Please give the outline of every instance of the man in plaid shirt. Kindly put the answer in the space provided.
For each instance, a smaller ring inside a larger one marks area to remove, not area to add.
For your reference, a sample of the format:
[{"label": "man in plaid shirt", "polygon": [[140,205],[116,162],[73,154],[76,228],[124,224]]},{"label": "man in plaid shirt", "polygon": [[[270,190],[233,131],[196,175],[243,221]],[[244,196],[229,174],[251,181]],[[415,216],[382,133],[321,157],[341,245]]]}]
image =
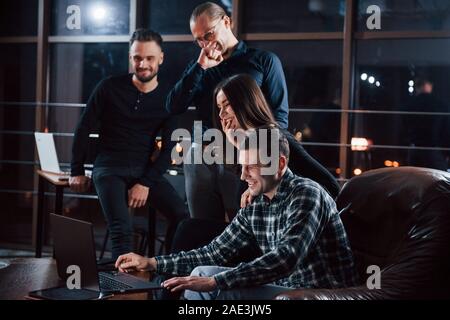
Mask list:
[{"label": "man in plaid shirt", "polygon": [[[185,275],[190,273],[189,277],[175,277],[166,281],[161,285],[172,291],[186,290],[184,296],[188,299],[273,299],[278,293],[295,288],[336,288],[356,285],[357,278],[350,246],[334,201],[320,185],[311,180],[294,175],[288,168],[289,146],[283,134],[277,130],[279,150],[276,171],[273,175],[262,174],[261,153],[259,146],[253,147],[246,142],[239,155],[242,166],[242,179],[248,183],[251,195],[255,198],[252,204],[240,210],[229,226],[209,244],[201,248],[176,254],[147,258],[131,253],[119,257],[116,264],[120,271],[135,269]],[[246,246],[256,247],[262,252],[261,256],[248,263],[241,263],[234,268],[222,267]]]}]

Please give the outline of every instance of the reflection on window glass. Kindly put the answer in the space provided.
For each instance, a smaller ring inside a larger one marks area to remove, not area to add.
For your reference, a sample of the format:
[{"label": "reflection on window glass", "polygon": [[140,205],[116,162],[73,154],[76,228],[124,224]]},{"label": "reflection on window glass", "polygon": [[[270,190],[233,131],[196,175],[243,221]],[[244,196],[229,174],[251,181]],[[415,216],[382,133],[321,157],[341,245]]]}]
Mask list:
[{"label": "reflection on window glass", "polygon": [[[450,132],[448,130],[449,124],[449,116],[432,117],[434,116],[398,115],[391,115],[383,114],[381,115],[351,115],[351,122],[355,124],[350,137],[362,137],[369,140],[369,149],[362,151],[351,151],[350,157],[352,170],[358,168],[364,171],[372,169],[385,167],[412,166],[432,168],[447,171],[449,167],[449,159],[450,153],[446,149],[450,148],[449,141]],[[378,146],[371,149],[370,144]]]},{"label": "reflection on window glass", "polygon": [[85,103],[98,82],[107,76],[116,75],[128,72],[128,43],[97,43],[99,44],[90,43],[84,44],[74,43],[68,44],[52,44],[50,55],[51,66],[50,79],[51,83],[50,92],[50,101],[56,102]]},{"label": "reflection on window glass", "polygon": [[[340,96],[342,69],[342,44],[338,41],[249,41],[248,46],[254,47],[273,52],[280,58],[285,73],[289,96],[289,103],[291,108],[311,107],[316,108],[324,106],[328,106],[332,109],[331,105],[340,101]],[[299,123],[291,126],[302,127]]]},{"label": "reflection on window glass", "polygon": [[434,83],[434,94],[440,99],[446,102],[450,102],[450,93],[448,89],[450,65],[450,56],[442,53],[450,51],[450,40],[428,39],[426,40],[381,40],[359,41],[357,45],[357,65],[355,77],[357,85],[359,102],[357,105],[363,108],[397,110],[405,108],[416,89],[414,81],[417,77],[425,77],[432,78]]},{"label": "reflection on window glass", "polygon": [[10,104],[0,105],[0,130],[26,131],[34,130],[35,126],[35,105],[24,106],[13,103],[8,103]]},{"label": "reflection on window glass", "polygon": [[[364,138],[368,141],[367,147],[362,150],[355,150],[355,148],[348,148],[349,152],[348,156],[350,167],[349,178],[372,169],[391,167],[405,166],[409,165],[408,160],[408,156],[409,150],[400,148],[394,148],[370,147],[374,145],[378,146],[383,145],[392,145],[394,139],[399,139],[399,128],[403,119],[396,115],[350,115],[350,122],[360,124],[359,129],[350,131],[349,143],[353,141],[352,138]],[[368,128],[363,128],[362,123]]]},{"label": "reflection on window glass", "polygon": [[345,13],[345,0],[285,0],[281,1],[259,0],[247,0],[243,2],[243,17],[242,21],[243,25],[242,32],[249,33],[280,32],[314,32],[343,31],[343,24]]},{"label": "reflection on window glass", "polygon": [[[191,0],[187,1],[171,0],[150,0],[144,3],[145,8],[144,11],[143,16],[147,26],[148,27],[163,34],[191,34],[189,23],[190,16],[194,8],[198,5],[205,2],[204,0]],[[226,10],[226,11],[231,17],[232,7],[232,1],[230,0],[211,1],[216,3]]]},{"label": "reflection on window glass", "polygon": [[[86,103],[88,99],[95,87],[102,79],[113,75],[126,74],[128,71],[128,43],[116,43],[110,44],[106,43],[90,44],[54,44],[51,46],[50,59],[51,63],[50,76],[50,101],[61,103]],[[73,132],[82,111],[82,108],[51,107],[48,112],[47,125],[51,132]],[[61,150],[62,154],[70,154],[71,143],[64,145],[65,150]]]},{"label": "reflection on window glass", "polygon": [[[12,164],[2,164],[0,167],[0,175],[3,177],[0,180],[0,189],[26,190],[33,190],[33,175],[34,169],[32,165]],[[29,148],[34,148],[34,144],[30,144]]]},{"label": "reflection on window glass", "polygon": [[381,31],[421,30],[450,30],[450,2],[439,0],[421,0],[409,1],[387,0],[358,0],[358,31],[369,31],[366,24],[371,14],[367,14],[367,8],[372,5],[377,5],[381,11]]},{"label": "reflection on window glass", "polygon": [[64,35],[68,36],[73,35],[122,35],[129,34],[130,14],[130,4],[129,0],[110,0],[106,1],[96,0],[59,0],[57,1],[52,1],[51,26],[51,35]]},{"label": "reflection on window glass", "polygon": [[[8,134],[10,133],[0,135],[0,139],[3,139],[3,144],[1,144],[1,151],[2,159],[13,160],[34,161],[34,154],[35,142],[33,134]],[[27,131],[34,132],[34,124],[23,131]]]},{"label": "reflection on window glass", "polygon": [[38,2],[38,0],[2,0],[0,3],[0,36],[4,37],[23,36],[33,36],[37,35]]},{"label": "reflection on window glass", "polygon": [[[355,77],[356,85],[356,107],[364,109],[415,112],[446,113],[450,112],[450,93],[448,89],[450,66],[450,58],[442,53],[450,50],[450,40],[429,39],[427,40],[381,40],[361,41],[357,43],[357,65]],[[450,138],[450,116],[438,115],[359,115],[354,117],[353,124],[353,136],[361,136],[372,140],[374,144],[400,145],[408,147],[449,147]],[[444,151],[431,151],[411,150],[403,153],[398,150],[379,149],[376,153],[378,157],[373,159],[373,165],[377,167],[384,166],[384,162],[395,156],[401,164],[427,167],[446,168],[448,152]],[[396,154],[403,154],[402,158]]]},{"label": "reflection on window glass", "polygon": [[[340,113],[326,112],[297,112],[292,109],[306,109],[307,108],[340,110],[342,67],[342,44],[338,41],[250,41],[247,45],[273,52],[280,58],[285,73],[288,90],[290,110],[289,125],[290,131],[295,134],[305,142],[339,143],[340,125]],[[338,160],[337,148],[308,146],[306,148],[312,155],[329,168],[337,168]]]},{"label": "reflection on window glass", "polygon": [[36,45],[32,44],[0,44],[0,58],[2,62],[0,65],[0,101],[35,101],[36,65]]},{"label": "reflection on window glass", "polygon": [[[340,175],[336,170],[339,166],[339,148],[334,144],[338,144],[340,140],[340,128],[341,112],[297,112],[291,108],[289,117],[290,131],[299,142],[306,143],[304,147],[307,151],[333,174]],[[336,101],[319,107],[315,107],[315,109],[325,109],[340,110],[340,101]],[[313,145],[317,143],[318,145]]]}]

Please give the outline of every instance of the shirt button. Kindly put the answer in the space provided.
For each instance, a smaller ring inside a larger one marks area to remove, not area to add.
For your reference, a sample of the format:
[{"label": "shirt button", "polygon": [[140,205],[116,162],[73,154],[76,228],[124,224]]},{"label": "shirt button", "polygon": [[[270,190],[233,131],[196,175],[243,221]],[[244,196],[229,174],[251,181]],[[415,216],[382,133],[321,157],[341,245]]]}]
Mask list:
[{"label": "shirt button", "polygon": [[134,108],[136,111],[138,109],[136,105]]},{"label": "shirt button", "polygon": [[140,100],[138,98],[137,103],[140,103]]}]

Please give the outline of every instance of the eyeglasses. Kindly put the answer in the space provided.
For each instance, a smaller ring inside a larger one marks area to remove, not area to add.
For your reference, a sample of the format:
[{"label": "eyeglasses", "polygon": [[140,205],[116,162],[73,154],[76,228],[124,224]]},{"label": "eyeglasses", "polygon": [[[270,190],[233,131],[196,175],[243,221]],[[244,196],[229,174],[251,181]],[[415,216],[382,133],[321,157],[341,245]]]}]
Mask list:
[{"label": "eyeglasses", "polygon": [[222,16],[218,22],[207,32],[201,37],[196,38],[194,42],[200,45],[205,42],[209,42],[213,40],[215,35],[217,26],[219,25],[222,20],[224,16]]}]

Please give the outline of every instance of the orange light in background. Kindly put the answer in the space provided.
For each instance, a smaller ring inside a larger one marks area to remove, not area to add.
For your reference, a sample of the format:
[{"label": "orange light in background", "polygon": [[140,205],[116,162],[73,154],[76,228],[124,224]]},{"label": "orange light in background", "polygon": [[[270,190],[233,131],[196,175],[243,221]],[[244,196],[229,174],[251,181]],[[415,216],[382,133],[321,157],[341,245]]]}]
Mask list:
[{"label": "orange light in background", "polygon": [[388,167],[399,167],[400,165],[401,164],[397,161],[386,160],[384,163],[385,166]]},{"label": "orange light in background", "polygon": [[352,137],[351,142],[351,150],[354,151],[366,151],[368,150],[370,145],[372,145],[372,141],[368,139],[364,138]]},{"label": "orange light in background", "polygon": [[337,175],[340,175],[342,172],[341,168],[336,168],[336,170],[335,171]]},{"label": "orange light in background", "polygon": [[355,168],[353,172],[355,176],[358,176],[362,174],[362,170],[358,168]]},{"label": "orange light in background", "polygon": [[48,133],[49,131],[47,126],[44,130],[44,133]]}]

